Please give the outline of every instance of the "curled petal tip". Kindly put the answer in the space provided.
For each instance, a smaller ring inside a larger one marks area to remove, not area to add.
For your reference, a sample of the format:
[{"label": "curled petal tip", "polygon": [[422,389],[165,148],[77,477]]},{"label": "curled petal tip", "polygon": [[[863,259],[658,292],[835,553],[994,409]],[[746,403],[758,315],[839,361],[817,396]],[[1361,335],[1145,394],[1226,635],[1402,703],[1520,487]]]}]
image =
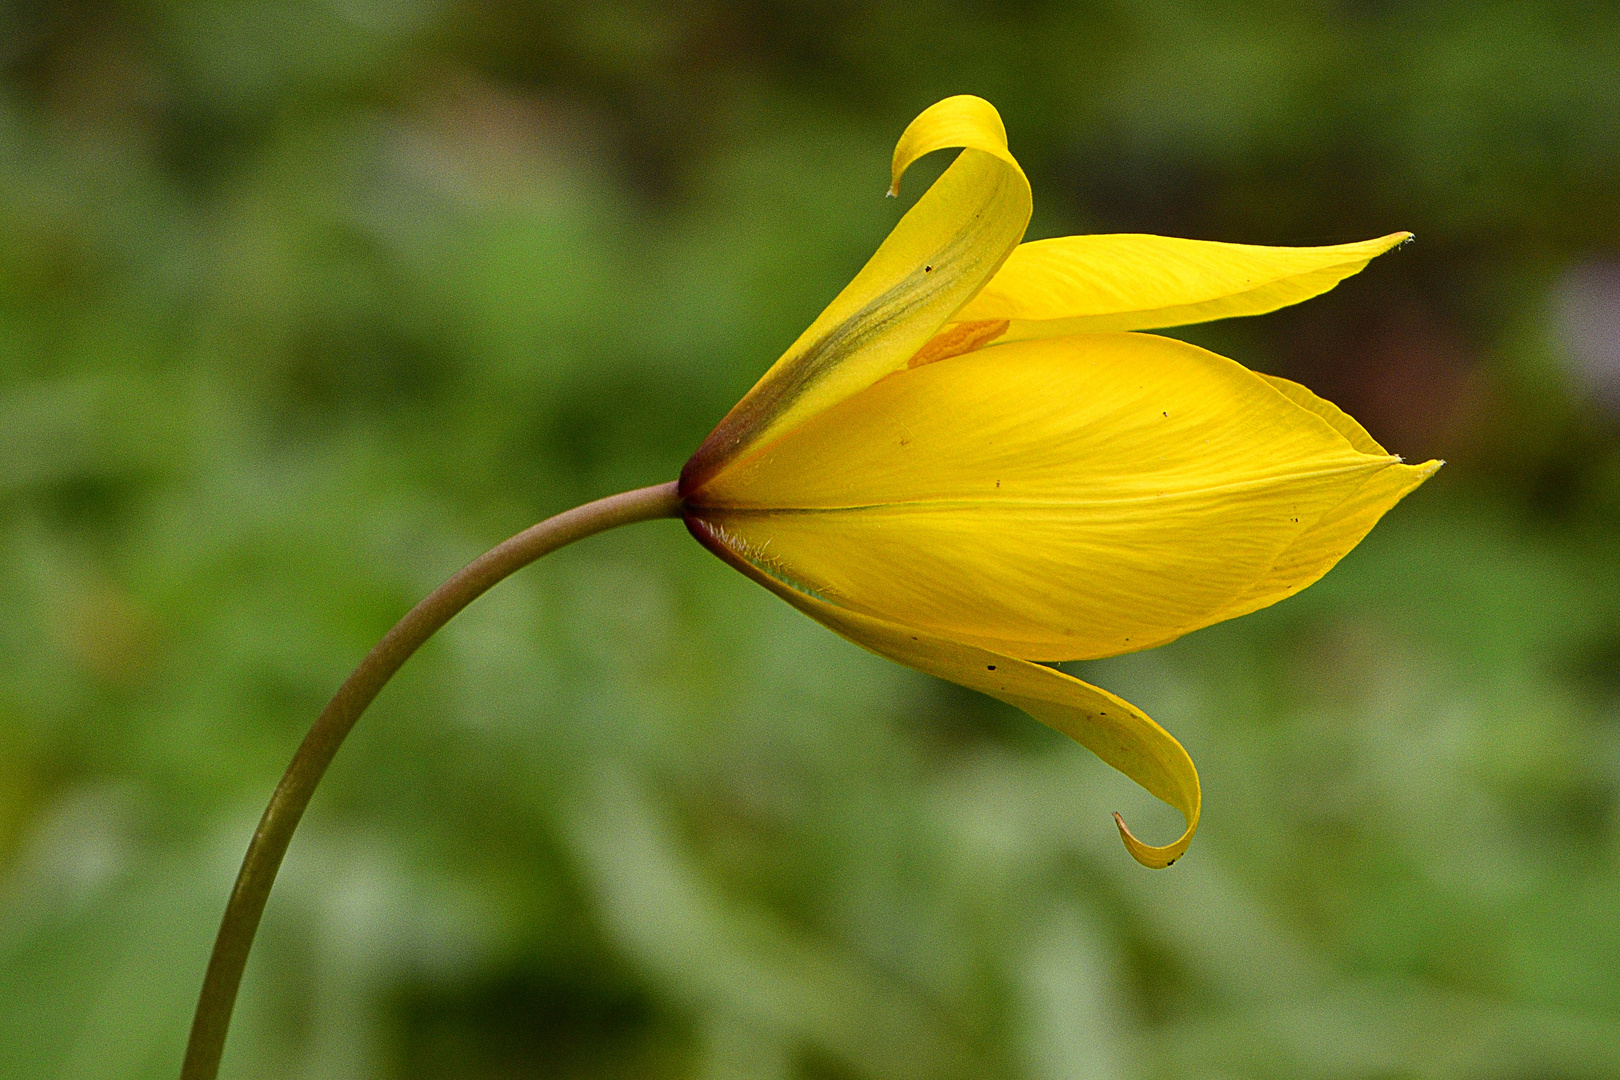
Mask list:
[{"label": "curled petal tip", "polygon": [[1169,845],[1157,847],[1144,844],[1133,835],[1118,812],[1113,812],[1113,817],[1128,852],[1140,864],[1151,869],[1164,869],[1174,864],[1185,852],[1191,839],[1193,828],[1189,828],[1181,838]]}]

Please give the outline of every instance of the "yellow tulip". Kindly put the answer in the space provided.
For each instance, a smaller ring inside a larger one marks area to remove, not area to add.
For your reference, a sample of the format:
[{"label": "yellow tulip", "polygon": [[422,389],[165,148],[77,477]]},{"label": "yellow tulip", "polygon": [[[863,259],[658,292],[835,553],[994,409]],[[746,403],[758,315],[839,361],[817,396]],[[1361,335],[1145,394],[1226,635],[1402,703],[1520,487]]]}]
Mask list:
[{"label": "yellow tulip", "polygon": [[286,847],[327,765],[367,705],[422,642],[491,586],[548,552],[610,527],[679,515],[698,539],[734,567],[839,634],[881,655],[1001,699],[1069,735],[1185,816],[1184,835],[1165,847],[1141,844],[1114,815],[1127,850],[1147,867],[1167,867],[1187,850],[1201,812],[1198,774],[1181,744],[1133,705],[1044,663],[1133,652],[1268,605],[1317,580],[1440,463],[1404,466],[1345,414],[1306,389],[1172,339],[1130,332],[1273,310],[1326,291],[1408,237],[1403,233],[1355,244],[1291,250],[1133,235],[1070,237],[1022,244],[1032,197],[992,105],[963,95],[931,106],[903,132],[893,159],[891,195],[911,162],[937,149],[963,148],[855,278],[727,415],[672,482],[604,498],[533,525],[473,561],[415,606],[341,685],[294,756],[252,839],[215,941],[186,1052],[183,1080],[214,1080],[250,946]]},{"label": "yellow tulip", "polygon": [[933,150],[962,147],[957,159],[904,217],[860,273],[720,423],[684,468],[679,487],[687,528],[725,561],[835,632],[878,654],[1009,702],[1079,742],[1185,816],[1185,834],[1165,847],[1140,843],[1115,815],[1129,853],[1148,867],[1166,867],[1187,850],[1201,811],[1198,776],[1182,745],[1132,704],[1045,664],[1142,650],[1273,603],[1321,577],[1440,462],[1404,466],[1343,412],[1297,384],[1257,373],[1182,341],[1132,331],[1266,312],[1326,291],[1410,234],[1330,247],[1274,248],[1133,235],[1082,236],[1021,243],[1031,210],[1030,189],[992,105],[965,95],[932,105],[907,127],[894,152],[891,195],[910,164]]}]

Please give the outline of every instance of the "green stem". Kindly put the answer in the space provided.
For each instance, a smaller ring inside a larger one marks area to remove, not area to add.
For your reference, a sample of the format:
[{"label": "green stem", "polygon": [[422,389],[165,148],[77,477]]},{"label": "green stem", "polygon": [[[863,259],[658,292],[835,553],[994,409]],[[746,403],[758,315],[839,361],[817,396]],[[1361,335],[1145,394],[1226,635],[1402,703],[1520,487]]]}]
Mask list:
[{"label": "green stem", "polygon": [[234,1004],[252,942],[276,875],[298,823],[316,787],[349,731],[386,683],[424,642],[469,604],[501,580],[539,558],[577,540],[611,528],[640,521],[680,516],[681,504],[674,481],[597,500],[548,519],[508,539],[473,561],[415,606],[387,633],[339,688],[303,740],[276,789],[251,840],[226,908],[204,979],[181,1073],[181,1080],[214,1080],[217,1074]]}]

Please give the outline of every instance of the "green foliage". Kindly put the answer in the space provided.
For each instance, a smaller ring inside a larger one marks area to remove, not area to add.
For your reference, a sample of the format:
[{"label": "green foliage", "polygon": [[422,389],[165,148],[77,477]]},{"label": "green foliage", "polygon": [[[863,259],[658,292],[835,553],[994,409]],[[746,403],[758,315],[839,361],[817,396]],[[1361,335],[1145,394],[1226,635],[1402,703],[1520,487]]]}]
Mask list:
[{"label": "green foliage", "polygon": [[1301,309],[1196,333],[1251,365],[1301,378],[1348,408],[1399,453],[1453,461],[1329,577],[1297,599],[1154,652],[1085,667],[1181,736],[1203,771],[1206,819],[1190,856],[1163,874],[1130,863],[1106,815],[1118,807],[1152,839],[1175,834],[1174,816],[1069,743],[1011,711],[867,656],[784,608],[663,522],[593,539],[512,579],[456,620],[388,689],[340,756],[291,851],[248,973],[225,1075],[246,1078],[1602,1077],[1620,1073],[1620,449],[1615,418],[1580,396],[1549,320],[1550,289],[1571,266],[1612,257],[1620,226],[1620,14],[1596,4],[811,3],[71,2],[0,5],[0,1073],[21,1077],[117,1080],[174,1075],[213,930],[252,822],[301,733],[352,664],[406,607],[480,550],[542,516],[614,490],[662,481],[879,242],[901,208],[883,198],[891,142],[916,110],[950,92],[995,100],[1037,192],[1035,235],[1133,229],[1248,242],[1323,243],[1412,228],[1419,242]]}]

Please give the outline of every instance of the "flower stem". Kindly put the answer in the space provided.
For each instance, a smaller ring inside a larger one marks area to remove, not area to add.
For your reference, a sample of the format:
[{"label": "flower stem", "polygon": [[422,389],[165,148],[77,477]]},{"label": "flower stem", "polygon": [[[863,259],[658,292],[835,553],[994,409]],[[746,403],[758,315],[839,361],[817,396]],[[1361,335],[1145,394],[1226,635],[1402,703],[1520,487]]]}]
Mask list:
[{"label": "flower stem", "polygon": [[382,639],[343,683],[305,736],[276,789],[251,840],[225,911],[200,993],[180,1080],[214,1080],[217,1074],[234,1004],[252,942],[276,875],[298,823],[328,765],[359,717],[406,660],[450,619],[498,582],[544,555],[584,537],[625,524],[681,515],[681,504],[674,481],[600,499],[549,518],[512,537],[474,560],[410,610]]}]

